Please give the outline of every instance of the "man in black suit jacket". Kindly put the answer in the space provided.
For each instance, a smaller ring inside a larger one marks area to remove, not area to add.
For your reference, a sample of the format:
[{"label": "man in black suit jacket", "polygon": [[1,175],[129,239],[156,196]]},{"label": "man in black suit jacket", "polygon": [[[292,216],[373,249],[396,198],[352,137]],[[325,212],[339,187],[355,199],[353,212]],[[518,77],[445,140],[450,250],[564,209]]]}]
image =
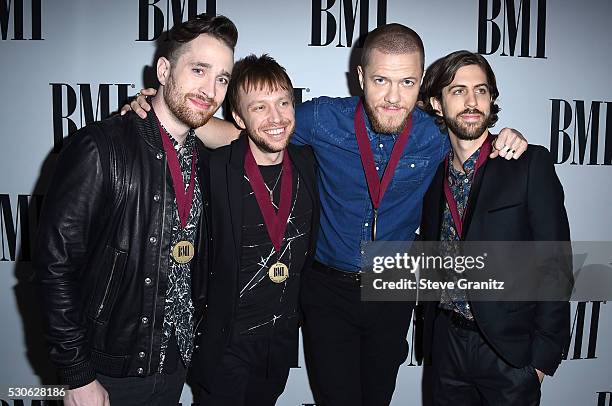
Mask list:
[{"label": "man in black suit jacket", "polygon": [[[497,120],[498,107],[495,103],[498,93],[494,74],[489,64],[482,56],[465,51],[458,51],[436,61],[428,69],[423,82],[422,97],[426,111],[437,116],[439,125],[448,131],[452,146],[449,156],[440,166],[424,200],[421,234],[425,240],[440,241],[441,254],[458,254],[459,241],[569,241],[570,236],[562,186],[557,178],[549,152],[541,146],[530,146],[524,155],[515,161],[485,159],[492,148],[511,150],[513,146],[497,146],[488,130]],[[470,300],[470,292],[456,290],[442,291],[440,301],[425,303],[425,355],[432,363],[433,400],[436,405],[470,405],[474,404],[503,405],[538,405],[540,400],[540,386],[544,375],[553,375],[562,358],[562,354],[569,337],[570,310],[568,301],[489,302]],[[558,284],[560,280],[570,287],[572,279],[570,262],[564,257],[554,262],[549,270],[536,278],[542,284]],[[520,264],[513,268],[521,272]],[[518,263],[522,258],[512,258]]]},{"label": "man in black suit jacket", "polygon": [[228,94],[233,116],[244,132],[237,140],[212,152],[205,169],[210,180],[209,211],[212,237],[209,242],[210,261],[207,285],[207,309],[197,328],[192,376],[203,388],[202,403],[207,405],[273,405],[284,389],[290,368],[298,365],[298,297],[301,270],[310,265],[314,252],[319,216],[319,200],[316,185],[316,167],[311,148],[288,144],[295,126],[293,89],[290,79],[280,65],[266,54],[260,57],[250,55],[235,64]]}]

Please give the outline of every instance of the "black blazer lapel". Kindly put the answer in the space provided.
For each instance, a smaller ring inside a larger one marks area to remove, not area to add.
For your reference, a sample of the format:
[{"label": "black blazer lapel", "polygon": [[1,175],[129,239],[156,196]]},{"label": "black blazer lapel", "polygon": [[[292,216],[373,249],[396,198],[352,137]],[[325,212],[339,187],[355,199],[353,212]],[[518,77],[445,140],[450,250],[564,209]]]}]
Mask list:
[{"label": "black blazer lapel", "polygon": [[289,144],[287,150],[293,164],[296,168],[301,176],[304,180],[303,184],[306,186],[312,200],[315,201],[318,197],[314,189],[316,180],[314,174],[315,174],[314,167],[314,162],[305,157],[303,151],[298,150],[299,147]]},{"label": "black blazer lapel", "polygon": [[441,163],[439,166],[427,192],[424,202],[422,225],[422,235],[425,240],[435,241],[439,240],[445,203],[444,191],[443,190],[445,180],[444,163]]},{"label": "black blazer lapel", "polygon": [[247,145],[246,136],[243,134],[236,140],[232,142],[229,162],[226,167],[226,173],[228,185],[228,195],[229,205],[236,255],[240,255],[241,249],[242,221],[242,180],[244,176],[244,158]]},{"label": "black blazer lapel", "polygon": [[480,193],[482,188],[483,182],[486,182],[487,177],[487,169],[490,165],[488,158],[483,166],[479,168],[474,179],[473,179],[466,209],[463,219],[463,232],[462,239],[465,240],[468,234],[474,213],[476,212]]},{"label": "black blazer lapel", "polygon": [[294,166],[298,171],[303,181],[300,183],[305,186],[310,196],[313,208],[312,215],[312,219],[311,234],[309,248],[309,258],[313,259],[316,248],[316,242],[318,234],[320,215],[320,202],[317,183],[317,176],[316,163],[313,152],[310,147],[299,147],[289,144],[287,150]]}]

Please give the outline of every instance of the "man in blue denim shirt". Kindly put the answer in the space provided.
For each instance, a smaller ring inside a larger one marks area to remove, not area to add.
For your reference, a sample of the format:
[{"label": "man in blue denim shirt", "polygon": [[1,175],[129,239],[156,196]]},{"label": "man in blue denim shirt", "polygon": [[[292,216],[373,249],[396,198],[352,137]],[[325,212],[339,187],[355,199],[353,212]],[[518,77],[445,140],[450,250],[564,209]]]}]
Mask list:
[{"label": "man in blue denim shirt", "polygon": [[[320,262],[343,271],[358,272],[361,267],[360,243],[372,239],[373,209],[360,156],[353,121],[359,97],[341,98],[320,97],[304,103],[297,108],[295,142],[312,145],[322,172],[319,181],[324,215],[321,219],[321,230],[318,238],[316,259]],[[445,157],[449,150],[448,137],[442,134],[428,115],[418,108],[412,111],[413,124],[408,144],[398,163],[391,183],[382,200],[378,215],[377,239],[393,241],[412,241],[420,222],[422,198],[434,174],[433,168]],[[398,134],[383,134],[375,132],[366,113],[366,127],[378,174],[382,177]]]},{"label": "man in blue denim shirt", "polygon": [[[360,98],[337,98],[319,97],[296,107],[296,128],[292,142],[312,145],[319,165],[319,187],[321,203],[321,224],[314,267],[302,274],[301,300],[305,354],[310,379],[316,402],[327,406],[362,405],[388,405],[391,400],[399,367],[406,359],[408,348],[406,338],[414,304],[410,302],[361,302],[360,290],[361,242],[372,240],[373,205],[369,193],[354,125],[355,112]],[[440,132],[433,119],[415,106],[424,69],[424,51],[421,39],[412,29],[399,24],[387,24],[372,31],[366,39],[358,72],[361,86],[364,91],[363,103],[366,131],[378,176],[383,176],[397,137],[412,116],[412,126],[407,144],[398,161],[391,181],[378,210],[377,239],[412,241],[420,222],[422,200],[437,167],[449,151],[448,137]],[[205,145],[212,148],[227,144],[239,136],[239,131],[230,123],[219,120],[213,120],[196,132]],[[519,157],[528,143],[516,132],[505,128],[499,133],[494,154],[510,159]],[[140,115],[145,115],[146,101],[141,97],[131,105]]]}]

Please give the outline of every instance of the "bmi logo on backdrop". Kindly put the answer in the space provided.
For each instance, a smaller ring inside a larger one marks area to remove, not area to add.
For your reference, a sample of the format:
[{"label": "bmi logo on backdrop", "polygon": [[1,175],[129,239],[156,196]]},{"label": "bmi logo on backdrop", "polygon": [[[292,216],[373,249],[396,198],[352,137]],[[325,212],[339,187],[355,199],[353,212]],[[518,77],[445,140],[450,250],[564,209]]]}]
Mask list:
[{"label": "bmi logo on backdrop", "polygon": [[[551,98],[550,135],[550,150],[557,164],[584,165],[612,165],[612,126],[607,124],[612,122],[612,102],[576,100],[566,100],[558,98]],[[547,59],[546,50],[546,37],[547,5],[546,0],[479,0],[478,21],[478,52],[485,55],[510,56],[521,58]],[[590,102],[589,112],[585,115],[585,107]],[[604,120],[604,107],[606,111]]]},{"label": "bmi logo on backdrop", "polygon": [[0,31],[2,40],[45,40],[42,36],[42,0],[31,0],[24,5],[24,0],[0,0]]}]

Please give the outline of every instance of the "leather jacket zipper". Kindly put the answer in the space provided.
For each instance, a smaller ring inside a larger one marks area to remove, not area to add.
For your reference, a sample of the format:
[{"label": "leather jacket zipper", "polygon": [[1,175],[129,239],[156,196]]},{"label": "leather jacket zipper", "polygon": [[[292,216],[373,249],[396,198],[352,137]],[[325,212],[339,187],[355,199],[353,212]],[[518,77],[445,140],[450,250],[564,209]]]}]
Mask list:
[{"label": "leather jacket zipper", "polygon": [[113,263],[108,281],[100,304],[97,310],[96,317],[96,319],[100,317],[102,311],[103,311],[108,295],[113,278],[114,273],[116,266],[119,253],[115,251],[114,254]]}]

